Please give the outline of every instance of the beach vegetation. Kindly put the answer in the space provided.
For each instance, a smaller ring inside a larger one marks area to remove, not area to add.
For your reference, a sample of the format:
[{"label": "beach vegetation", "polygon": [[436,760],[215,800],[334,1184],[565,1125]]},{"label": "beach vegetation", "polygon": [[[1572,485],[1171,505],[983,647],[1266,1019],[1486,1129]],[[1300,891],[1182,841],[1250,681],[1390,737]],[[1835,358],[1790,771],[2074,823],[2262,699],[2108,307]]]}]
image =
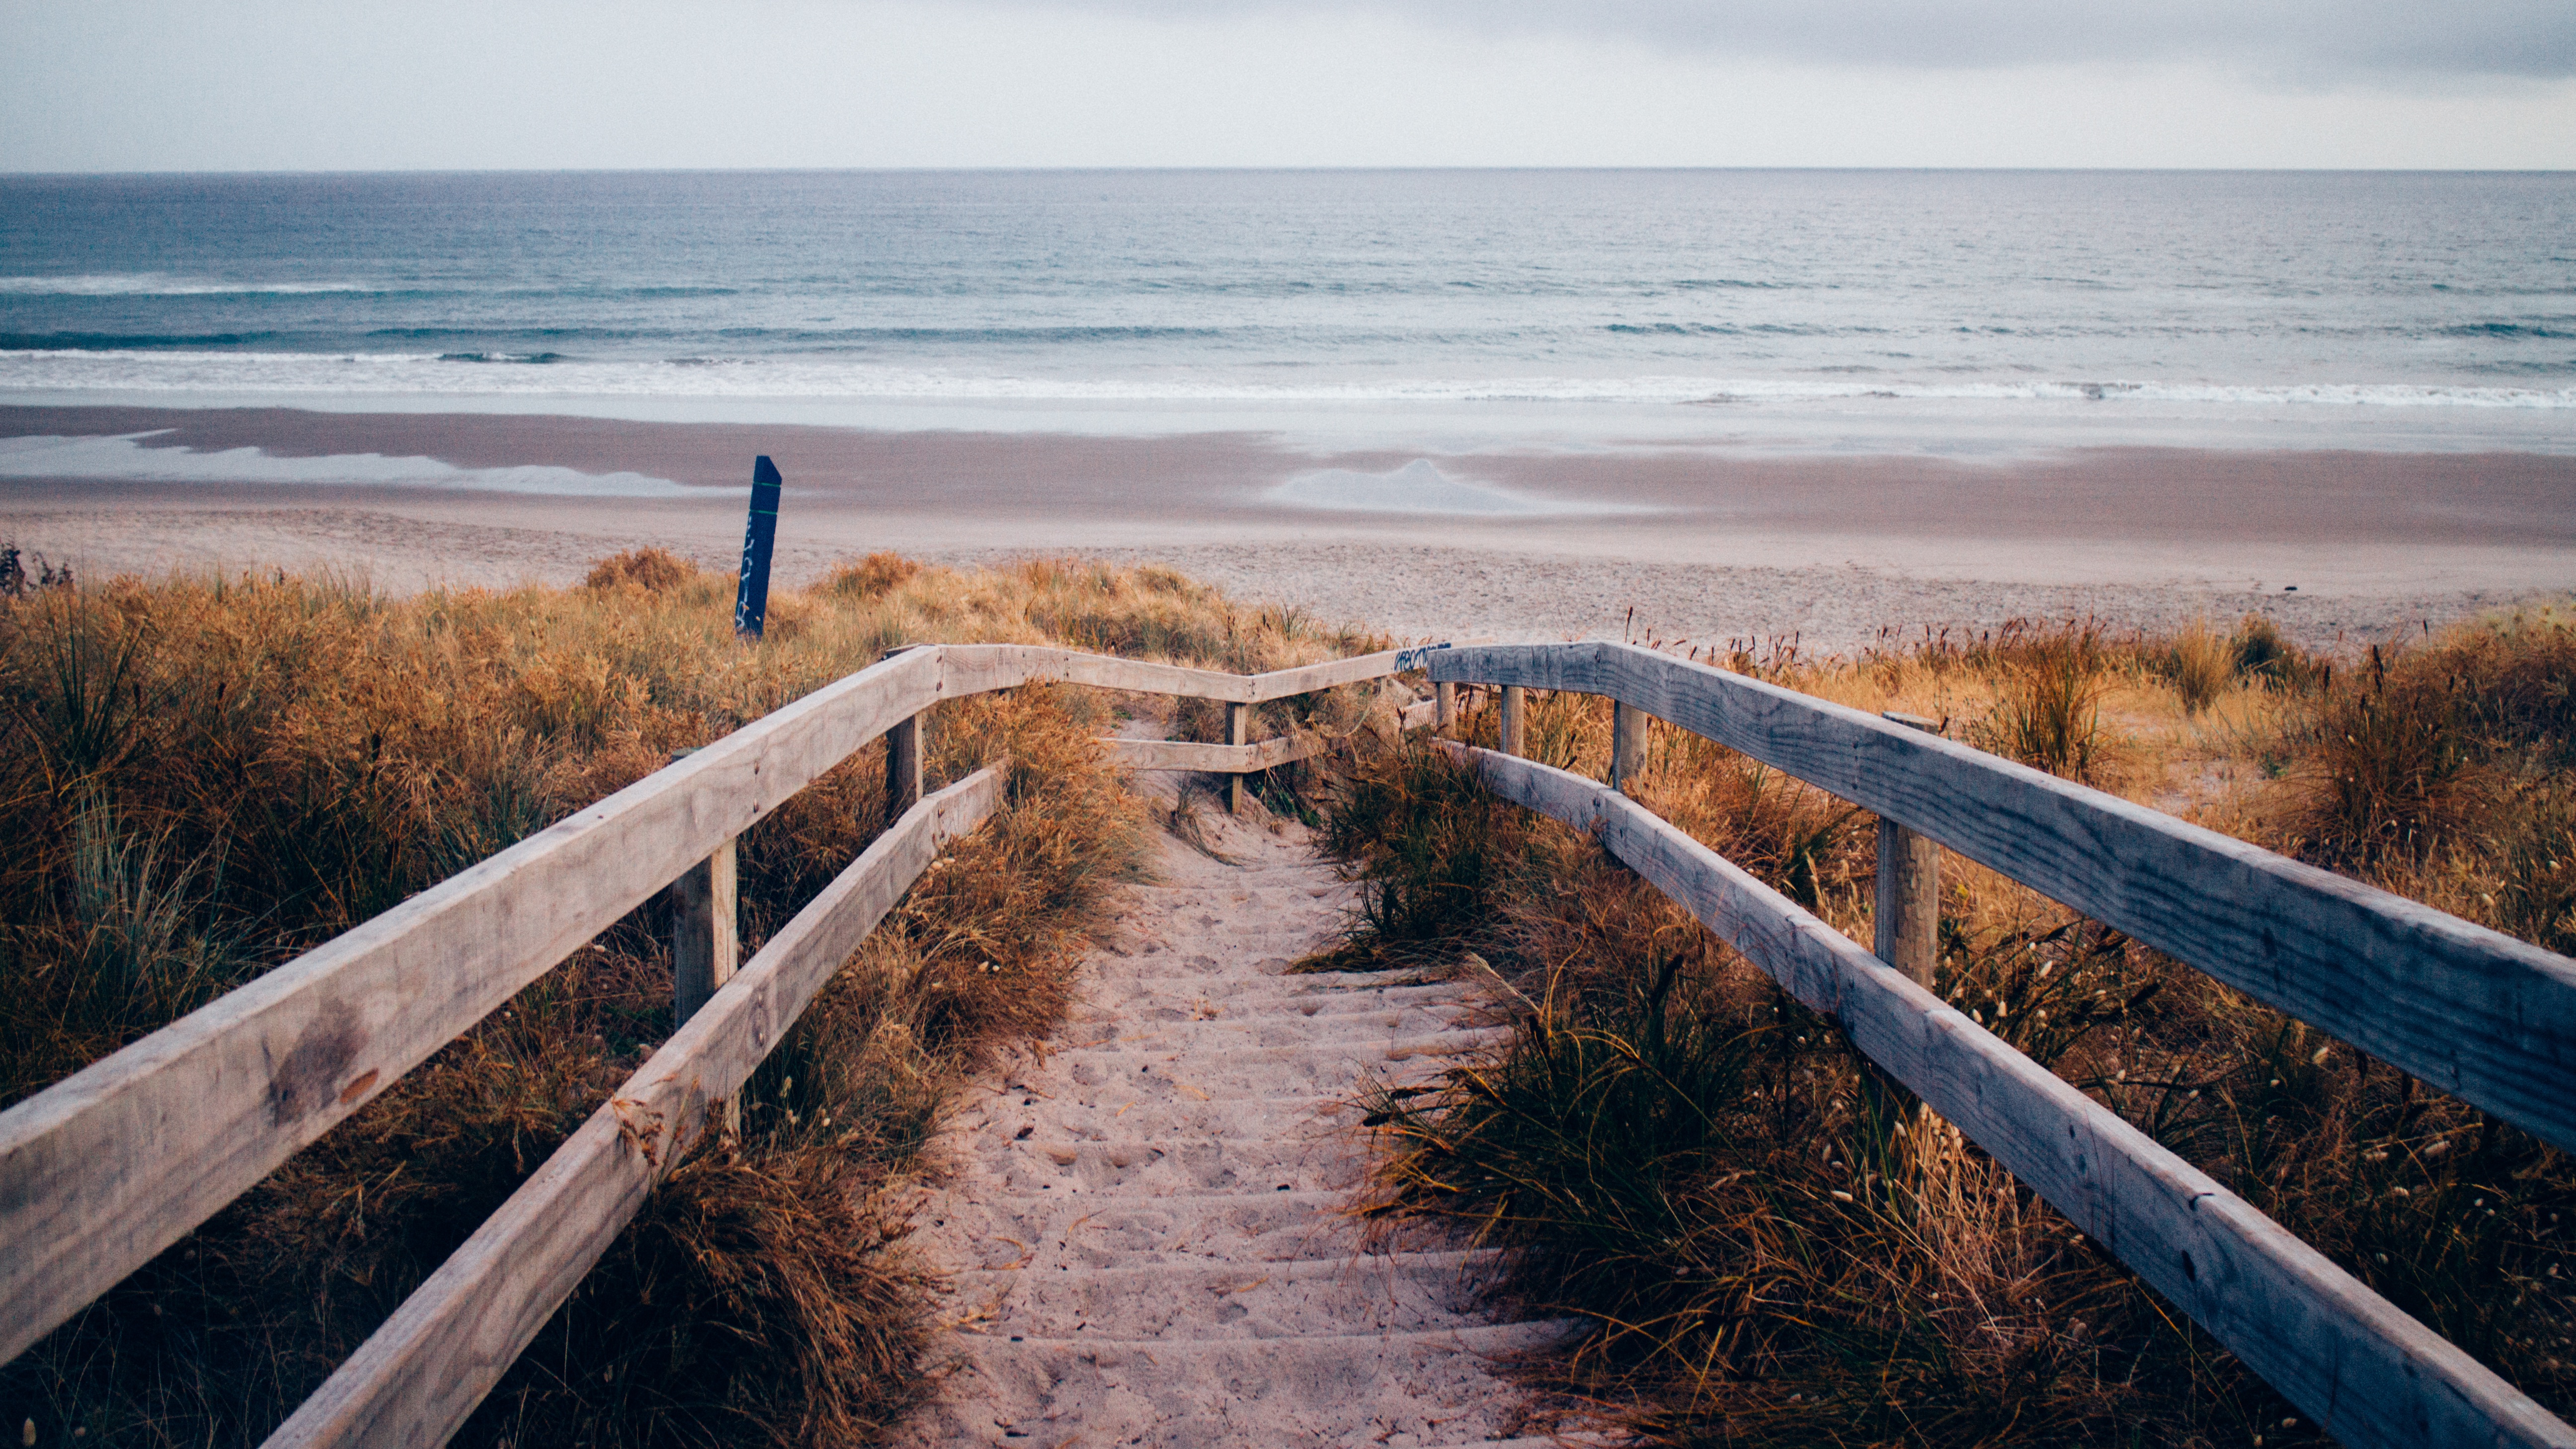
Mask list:
[{"label": "beach vegetation", "polygon": [[[1670,1445],[2323,1442],[2301,1413],[1849,1044],[1588,837],[1497,801],[1478,808],[1472,775],[1435,747],[1411,746],[1363,759],[1324,801],[1325,840],[1377,901],[1440,893],[1440,913],[1362,910],[1337,949],[1487,978],[1506,1039],[1425,1086],[1376,1093],[1366,1104],[1377,1150],[1362,1213],[1386,1242],[1500,1249],[1499,1305],[1593,1324],[1570,1348],[1523,1365],[1528,1381],[1604,1429]],[[2259,620],[2217,636],[2125,636],[2083,621],[1895,643],[1852,660],[1790,658],[1738,643],[1703,658],[1848,705],[1917,713],[1981,744],[2563,951],[2576,942],[2575,732],[2576,635],[2562,611],[2536,609],[2335,655],[2306,653]],[[2558,1413],[2576,1411],[2576,1265],[2560,1240],[2576,1204],[2576,1167],[2558,1150],[1990,870],[1944,855],[1936,993],[2202,1170]],[[1635,792],[1643,803],[1863,943],[1871,939],[1872,832],[1852,807],[1697,736],[1654,722]],[[1605,699],[1530,695],[1530,750],[1596,778],[1607,766],[1612,713]],[[1492,746],[1496,712],[1481,694],[1467,708],[1466,737]],[[1447,834],[1422,821],[1435,801],[1475,825]]]},{"label": "beach vegetation", "polygon": [[[768,638],[746,646],[730,627],[735,580],[648,548],[601,561],[580,587],[380,594],[345,579],[277,574],[29,581],[0,606],[0,1105],[21,1100],[492,853],[905,642],[1061,643],[1226,670],[1313,662],[1380,642],[1234,603],[1171,572],[1049,560],[963,571],[876,554],[774,598]],[[864,1440],[924,1393],[931,1270],[905,1249],[909,1179],[961,1075],[1002,1043],[1044,1036],[1064,1009],[1075,953],[1117,886],[1141,870],[1151,818],[1095,741],[1169,702],[1038,686],[939,705],[927,727],[933,785],[1009,758],[1007,804],[927,876],[818,999],[741,1095],[742,1129],[681,1162],[458,1437],[458,1444],[845,1444]],[[574,1130],[672,1029],[666,906],[657,900],[617,924],[0,1372],[0,1416],[49,1445],[257,1443]],[[753,951],[884,827],[883,750],[873,745],[783,804],[740,839],[741,935]],[[1264,716],[1289,727],[1365,717],[1369,697],[1351,689]]]}]

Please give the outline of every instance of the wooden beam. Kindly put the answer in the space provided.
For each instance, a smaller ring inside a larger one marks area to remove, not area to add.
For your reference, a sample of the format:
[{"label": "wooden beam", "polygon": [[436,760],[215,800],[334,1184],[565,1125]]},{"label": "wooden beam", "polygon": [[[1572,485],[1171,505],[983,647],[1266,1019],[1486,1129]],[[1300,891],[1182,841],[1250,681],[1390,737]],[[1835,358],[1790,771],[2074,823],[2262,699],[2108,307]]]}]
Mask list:
[{"label": "wooden beam", "polygon": [[885,737],[886,777],[886,801],[884,818],[888,821],[899,819],[923,798],[924,777],[923,773],[926,711],[898,721],[889,728]]},{"label": "wooden beam", "polygon": [[1434,677],[1611,695],[1827,790],[1985,864],[2562,1147],[2576,1151],[2576,962],[2430,908],[2062,779],[1775,685],[1629,645],[1584,644],[1451,647],[1426,657]]},{"label": "wooden beam", "polygon": [[670,945],[674,971],[674,1030],[693,1016],[734,973],[739,959],[737,867],[737,842],[729,840],[674,882]]},{"label": "wooden beam", "polygon": [[[1875,955],[1926,988],[1934,988],[1938,961],[1939,844],[1881,816],[1877,822],[1877,864],[1873,918]],[[1934,722],[1914,716],[1882,711],[1881,718],[1916,729],[1938,731]]]},{"label": "wooden beam", "polygon": [[1609,779],[1613,788],[1633,795],[1635,782],[1643,768],[1647,739],[1647,716],[1645,712],[1623,702],[1614,701],[1613,748]]},{"label": "wooden beam", "polygon": [[1002,770],[989,767],[916,805],[789,922],[689,1023],[671,1038],[268,1439],[268,1446],[438,1446],[457,1430],[642,1205],[649,1191],[703,1131],[710,1105],[738,1090],[822,987],[937,855],[940,845],[980,823],[1002,799]]},{"label": "wooden beam", "polygon": [[2463,1352],[2400,1311],[2233,1194],[1775,891],[1619,793],[1569,773],[1485,750],[1461,750],[1497,794],[1587,832],[1809,1006],[1834,1018],[1858,1049],[1914,1091],[2076,1225],[2204,1327],[2337,1441],[2358,1447],[2448,1444],[2576,1446],[2576,1432]]},{"label": "wooden beam", "polygon": [[1398,674],[1397,660],[1404,651],[1392,650],[1252,676],[1251,702],[1263,702]]},{"label": "wooden beam", "polygon": [[[1236,703],[1226,705],[1229,745],[1239,751],[1244,751],[1249,743],[1248,732],[1250,705]],[[1229,813],[1241,814],[1243,799],[1243,773],[1239,770],[1229,775],[1227,786],[1227,802]]]},{"label": "wooden beam", "polygon": [[1515,756],[1525,756],[1526,716],[1526,690],[1515,686],[1506,686],[1501,691],[1499,735],[1502,754]]},{"label": "wooden beam", "polygon": [[1925,988],[1934,987],[1938,956],[1939,844],[1883,817],[1877,821],[1877,870],[1875,882],[1874,938],[1875,955]]},{"label": "wooden beam", "polygon": [[950,697],[977,692],[976,679],[1009,677],[1016,682],[1057,682],[1238,703],[1257,703],[1398,674],[1401,651],[1389,651],[1249,676],[1031,645],[939,645],[952,668]]},{"label": "wooden beam", "polygon": [[506,1001],[510,996],[893,724],[926,708],[942,694],[942,650],[904,653],[822,688],[395,907],[1,1113],[0,1120],[0,1362],[10,1359]]},{"label": "wooden beam", "polygon": [[1179,741],[1162,741],[1115,738],[1102,740],[1121,768],[1139,772],[1160,771],[1224,774],[1252,773],[1322,753],[1328,743],[1317,735],[1279,736],[1245,746]]}]

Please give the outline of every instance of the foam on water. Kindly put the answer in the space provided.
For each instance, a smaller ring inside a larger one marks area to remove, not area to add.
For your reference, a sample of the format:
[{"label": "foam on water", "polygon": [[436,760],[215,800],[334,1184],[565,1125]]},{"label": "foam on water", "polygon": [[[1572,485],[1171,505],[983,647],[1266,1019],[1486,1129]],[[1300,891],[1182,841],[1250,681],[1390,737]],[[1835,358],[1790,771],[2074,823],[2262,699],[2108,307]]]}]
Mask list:
[{"label": "foam on water", "polygon": [[557,397],[672,397],[1034,402],[1445,403],[1654,403],[1709,407],[1881,400],[2191,405],[2220,408],[2375,408],[2576,411],[2576,389],[2392,383],[2237,385],[2149,380],[2017,380],[1797,379],[1676,374],[1427,376],[1293,383],[1186,376],[1116,377],[983,373],[807,358],[693,357],[662,360],[589,360],[552,352],[349,353],[325,354],[198,350],[132,351],[26,349],[0,352],[0,393],[341,394]]},{"label": "foam on water", "polygon": [[39,297],[159,297],[289,295],[311,295],[374,290],[364,284],[333,282],[259,281],[245,282],[179,277],[155,273],[0,276],[0,295]]},{"label": "foam on water", "polygon": [[1653,511],[1632,505],[1575,503],[1534,497],[1492,485],[1450,478],[1428,459],[1418,459],[1388,473],[1327,469],[1298,474],[1264,493],[1265,500],[1277,506],[1343,512],[1394,513],[1491,517],[1532,517],[1588,513],[1625,513]]},{"label": "foam on water", "polygon": [[711,491],[633,472],[590,474],[562,467],[531,465],[495,468],[462,468],[437,459],[373,454],[277,457],[255,446],[205,452],[182,447],[145,447],[142,440],[159,435],[148,432],[127,435],[78,437],[34,436],[0,439],[0,477],[207,483],[211,482],[388,485],[538,494],[645,498],[705,496]]}]

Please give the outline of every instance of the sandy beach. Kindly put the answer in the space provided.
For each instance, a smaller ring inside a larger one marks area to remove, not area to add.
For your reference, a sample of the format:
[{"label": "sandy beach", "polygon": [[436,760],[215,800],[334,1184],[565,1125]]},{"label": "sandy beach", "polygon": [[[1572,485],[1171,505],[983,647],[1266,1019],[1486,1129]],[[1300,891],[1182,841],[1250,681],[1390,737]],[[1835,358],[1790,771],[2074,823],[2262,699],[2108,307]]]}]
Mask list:
[{"label": "sandy beach", "polygon": [[349,570],[386,589],[572,581],[599,555],[648,542],[724,567],[738,550],[751,456],[769,453],[787,475],[777,575],[791,585],[874,548],[957,562],[1063,551],[1163,561],[1242,594],[1413,636],[1756,638],[1796,635],[1810,651],[1864,647],[1883,629],[1982,628],[2016,616],[2091,616],[2147,628],[2262,609],[2312,645],[2417,629],[2576,586],[2576,458],[2552,455],[2090,448],[1987,463],[1884,457],[1748,456],[1712,442],[1444,454],[1430,460],[1468,503],[1439,512],[1316,507],[1315,477],[1394,478],[1421,453],[1318,451],[1247,433],[1136,438],[1040,433],[911,432],[518,415],[0,407],[0,438],[149,436],[141,446],[200,455],[257,447],[265,460],[434,459],[463,470],[547,468],[668,481],[657,496],[588,496],[416,483],[258,482],[259,462],[214,481],[32,475],[0,478],[0,537],[92,574],[273,566]]}]

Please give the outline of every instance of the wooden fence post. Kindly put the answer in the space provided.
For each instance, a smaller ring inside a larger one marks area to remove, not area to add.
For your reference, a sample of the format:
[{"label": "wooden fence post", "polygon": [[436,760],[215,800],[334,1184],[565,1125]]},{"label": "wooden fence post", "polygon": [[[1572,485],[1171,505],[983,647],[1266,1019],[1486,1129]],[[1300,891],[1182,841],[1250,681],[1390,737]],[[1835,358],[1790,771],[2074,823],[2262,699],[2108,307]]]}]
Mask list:
[{"label": "wooden fence post", "polygon": [[[1932,989],[1938,955],[1939,843],[1882,817],[1877,823],[1877,860],[1875,922],[1875,955],[1927,989]],[[1883,712],[1883,719],[1935,733],[1939,727],[1930,719],[1894,712]]]},{"label": "wooden fence post", "polygon": [[891,726],[886,733],[886,806],[885,825],[888,829],[923,798],[924,712],[907,718]]},{"label": "wooden fence post", "polygon": [[1525,753],[1525,688],[1518,686],[1504,686],[1501,692],[1499,736],[1501,753],[1518,757]]},{"label": "wooden fence post", "polygon": [[1453,683],[1435,683],[1435,712],[1434,735],[1449,738],[1456,718],[1457,708],[1457,686]]},{"label": "wooden fence post", "polygon": [[1633,781],[1643,767],[1647,733],[1647,713],[1624,702],[1614,701],[1614,726],[1613,757],[1610,780],[1612,788],[1633,796]]},{"label": "wooden fence post", "polygon": [[692,867],[674,882],[671,951],[674,969],[674,1029],[686,1023],[734,973],[739,958],[736,843],[728,839],[712,856]]},{"label": "wooden fence post", "polygon": [[[1248,744],[1249,715],[1250,705],[1230,702],[1227,706],[1228,744],[1242,746]],[[1243,802],[1243,774],[1238,772],[1230,775],[1227,791],[1228,812],[1240,814]]]}]

